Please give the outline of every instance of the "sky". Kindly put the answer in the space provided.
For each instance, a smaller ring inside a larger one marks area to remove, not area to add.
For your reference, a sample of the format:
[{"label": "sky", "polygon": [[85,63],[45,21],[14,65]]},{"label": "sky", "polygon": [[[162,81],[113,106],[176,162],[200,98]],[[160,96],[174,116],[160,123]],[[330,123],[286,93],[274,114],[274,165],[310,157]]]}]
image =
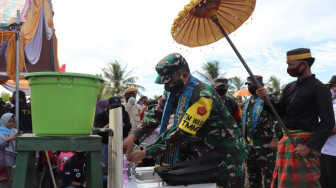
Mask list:
[{"label": "sky", "polygon": [[[61,65],[66,63],[66,71],[71,72],[91,74],[101,74],[103,69],[108,63],[117,61],[123,66],[127,66],[127,70],[132,70],[132,76],[138,77],[137,83],[145,87],[143,94],[151,97],[162,94],[163,86],[154,84],[156,73],[154,67],[163,57],[170,53],[176,52],[181,53],[188,63],[192,72],[202,70],[202,64],[211,61],[219,61],[221,71],[228,78],[236,76],[246,79],[248,74],[232,49],[224,38],[215,43],[203,47],[191,48],[176,43],[170,34],[171,26],[179,11],[183,9],[184,5],[188,4],[190,0],[129,0],[125,1],[115,0],[73,0],[69,1],[61,0],[53,0],[54,24],[58,41],[58,58]],[[312,71],[321,82],[328,82],[332,75],[336,75],[336,23],[336,0],[330,0],[319,1],[313,0],[257,0],[256,7],[250,18],[239,28],[229,35],[254,74],[264,76],[264,83],[273,75],[280,79],[281,84],[285,84],[296,79],[289,76],[286,72],[286,52],[291,49],[304,47],[311,49],[312,56],[316,58]]]}]

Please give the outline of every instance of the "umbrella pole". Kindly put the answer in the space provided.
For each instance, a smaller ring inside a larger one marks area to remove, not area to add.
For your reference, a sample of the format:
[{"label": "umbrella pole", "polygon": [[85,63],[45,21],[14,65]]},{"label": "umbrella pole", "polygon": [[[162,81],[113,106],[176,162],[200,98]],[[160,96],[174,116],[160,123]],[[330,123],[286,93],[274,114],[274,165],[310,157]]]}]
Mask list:
[{"label": "umbrella pole", "polygon": [[[245,61],[235,46],[220,24],[216,15],[215,15],[211,17],[211,20],[218,26],[222,33],[225,37],[233,49],[243,65],[258,88],[262,87],[261,86],[246,63]],[[297,144],[294,139],[289,132],[289,131],[285,125],[284,124],[282,120],[272,104],[268,95],[266,95],[265,100],[268,105],[276,118],[280,123],[286,134],[294,146],[297,147]]]}]

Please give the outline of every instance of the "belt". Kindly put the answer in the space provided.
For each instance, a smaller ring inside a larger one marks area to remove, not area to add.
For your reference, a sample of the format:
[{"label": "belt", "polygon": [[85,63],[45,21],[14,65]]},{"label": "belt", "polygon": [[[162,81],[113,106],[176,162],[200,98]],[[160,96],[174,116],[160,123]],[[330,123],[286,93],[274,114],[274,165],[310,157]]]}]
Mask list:
[{"label": "belt", "polygon": [[[313,134],[314,134],[314,132],[310,132],[301,130],[289,130],[289,133],[293,136],[309,136]],[[288,137],[287,136],[284,131],[283,129],[284,137]]]}]

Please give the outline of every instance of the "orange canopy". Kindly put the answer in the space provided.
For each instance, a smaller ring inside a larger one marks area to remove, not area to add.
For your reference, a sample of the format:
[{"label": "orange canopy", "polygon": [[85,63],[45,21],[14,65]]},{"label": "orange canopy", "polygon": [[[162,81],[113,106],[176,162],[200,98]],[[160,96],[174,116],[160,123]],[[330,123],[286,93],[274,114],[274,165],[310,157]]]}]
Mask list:
[{"label": "orange canopy", "polygon": [[233,94],[234,97],[241,96],[249,96],[252,94],[247,90],[249,89],[241,89],[237,91]]}]

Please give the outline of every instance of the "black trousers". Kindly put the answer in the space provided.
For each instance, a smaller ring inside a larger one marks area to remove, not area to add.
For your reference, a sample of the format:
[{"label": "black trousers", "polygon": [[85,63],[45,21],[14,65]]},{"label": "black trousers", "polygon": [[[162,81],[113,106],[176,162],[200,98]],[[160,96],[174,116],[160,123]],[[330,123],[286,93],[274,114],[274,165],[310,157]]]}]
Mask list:
[{"label": "black trousers", "polygon": [[325,154],[321,154],[320,159],[320,172],[321,170],[320,183],[322,188],[336,188],[336,177],[335,179],[336,171],[336,156],[327,155]]}]

